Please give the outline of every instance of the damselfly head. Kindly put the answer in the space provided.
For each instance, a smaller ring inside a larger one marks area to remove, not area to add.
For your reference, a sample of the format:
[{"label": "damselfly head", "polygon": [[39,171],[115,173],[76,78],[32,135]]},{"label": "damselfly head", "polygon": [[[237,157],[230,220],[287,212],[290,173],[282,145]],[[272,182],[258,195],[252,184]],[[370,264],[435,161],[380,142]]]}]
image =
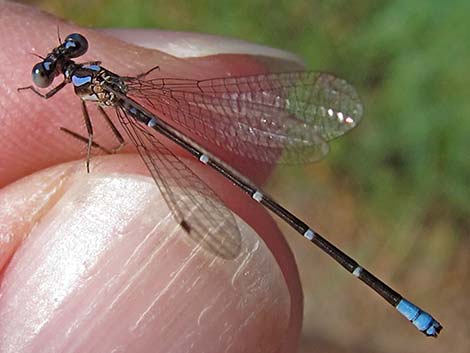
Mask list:
[{"label": "damselfly head", "polygon": [[88,41],[82,34],[74,33],[67,36],[64,41],[43,59],[43,61],[35,65],[32,70],[32,79],[36,87],[45,88],[51,85],[55,77],[59,75],[66,65],[66,63],[72,63],[71,59],[81,56],[88,50]]},{"label": "damselfly head", "polygon": [[37,87],[44,88],[50,86],[54,79],[58,74],[56,67],[56,62],[53,60],[48,60],[47,58],[41,62],[36,64],[32,70],[32,79],[34,83]]},{"label": "damselfly head", "polygon": [[64,49],[64,55],[69,58],[75,58],[84,55],[88,49],[88,42],[86,38],[82,35],[77,33],[74,33],[67,36],[64,41],[63,45]]}]

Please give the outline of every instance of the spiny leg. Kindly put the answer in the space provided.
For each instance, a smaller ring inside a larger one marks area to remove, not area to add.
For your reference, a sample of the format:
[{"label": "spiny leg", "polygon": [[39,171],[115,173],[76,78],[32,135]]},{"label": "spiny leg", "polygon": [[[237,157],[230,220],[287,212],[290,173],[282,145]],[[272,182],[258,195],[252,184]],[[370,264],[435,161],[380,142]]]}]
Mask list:
[{"label": "spiny leg", "polygon": [[65,86],[68,82],[64,80],[64,81],[60,83],[60,84],[44,94],[38,91],[34,86],[30,86],[17,88],[17,91],[25,90],[29,90],[28,89],[32,91],[37,95],[43,98],[44,99],[48,99],[55,95],[58,92],[63,88],[65,87]]},{"label": "spiny leg", "polygon": [[147,71],[137,75],[138,76],[125,76],[121,77],[124,81],[134,79],[141,79],[150,74],[152,71],[157,70],[159,71],[160,70],[160,66],[158,65],[153,67]]},{"label": "spiny leg", "polygon": [[[82,109],[84,106],[84,118],[88,133],[88,137],[86,137],[65,127],[60,127],[60,130],[86,144],[94,148],[97,148],[108,154],[113,154],[118,152],[124,145],[125,141],[121,134],[114,124],[105,111],[102,107],[98,106],[98,109],[111,130],[118,143],[116,146],[109,149],[105,147],[94,141],[92,136],[90,141],[90,131],[87,127],[92,127],[90,118],[86,107],[83,101],[82,103]],[[90,157],[87,149],[87,171],[89,171],[89,163]]]},{"label": "spiny leg", "polygon": [[57,36],[59,44],[60,45],[62,45],[62,41],[61,39],[59,25],[57,25]]},{"label": "spiny leg", "polygon": [[89,115],[88,112],[85,101],[81,100],[82,106],[82,112],[88,136],[87,143],[87,149],[86,168],[88,173],[90,172],[89,165],[90,167],[90,162],[91,150],[93,143],[93,128],[91,120]]},{"label": "spiny leg", "polygon": [[86,66],[99,65],[97,66],[101,65],[102,62],[100,61],[89,61],[85,62],[79,64],[81,65],[88,65]]},{"label": "spiny leg", "polygon": [[[88,138],[73,131],[69,129],[64,127],[60,127],[60,130],[65,133],[78,140],[82,142],[87,144],[88,142]],[[98,143],[94,141],[92,141],[92,146],[93,148],[97,148],[101,150],[107,154],[111,154],[115,153],[113,151],[106,148]]]},{"label": "spiny leg", "polygon": [[118,143],[117,146],[111,148],[111,152],[114,153],[119,152],[117,151],[121,150],[125,143],[125,141],[123,137],[104,109],[100,106],[98,106],[98,109],[104,119],[110,128],[112,132]]}]

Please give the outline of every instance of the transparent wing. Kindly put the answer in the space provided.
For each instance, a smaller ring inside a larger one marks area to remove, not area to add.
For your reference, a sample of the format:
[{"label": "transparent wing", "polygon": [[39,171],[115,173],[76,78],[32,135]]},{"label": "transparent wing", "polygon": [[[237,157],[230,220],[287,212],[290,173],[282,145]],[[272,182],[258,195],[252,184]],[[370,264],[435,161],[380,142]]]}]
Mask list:
[{"label": "transparent wing", "polygon": [[232,259],[239,255],[241,247],[241,236],[233,214],[229,211],[211,188],[193,172],[174,154],[158,140],[158,135],[151,130],[138,123],[123,110],[118,107],[117,115],[123,127],[136,146],[140,155],[144,161],[176,220],[196,243],[201,244],[203,248],[225,259]]},{"label": "transparent wing", "polygon": [[155,79],[149,80],[129,79],[129,95],[165,119],[169,119],[195,134],[221,147],[246,157],[267,162],[306,163],[321,159],[328,151],[327,141],[342,135],[358,124],[362,116],[362,105],[354,88],[345,81],[329,74],[310,72],[294,72],[238,77],[232,77],[203,80],[171,79]]}]

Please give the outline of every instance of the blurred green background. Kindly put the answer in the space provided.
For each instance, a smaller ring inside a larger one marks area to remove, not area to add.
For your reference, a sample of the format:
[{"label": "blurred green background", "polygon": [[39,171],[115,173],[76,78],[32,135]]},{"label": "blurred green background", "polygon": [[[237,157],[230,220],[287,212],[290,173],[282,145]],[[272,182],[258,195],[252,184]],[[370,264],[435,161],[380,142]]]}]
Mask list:
[{"label": "blurred green background", "polygon": [[470,352],[469,280],[470,190],[470,97],[470,27],[468,23],[470,1],[376,1],[372,0],[348,1],[266,0],[238,1],[143,1],[110,0],[68,1],[26,1],[59,16],[89,27],[131,27],[203,32],[234,37],[291,51],[302,57],[310,69],[332,72],[354,84],[363,99],[366,113],[360,126],[347,136],[332,143],[332,151],[327,159],[314,165],[279,170],[270,181],[269,190],[279,199],[407,296],[433,313],[446,326],[439,340],[425,339],[369,291],[346,275],[334,264],[289,231],[285,232],[298,260],[305,292],[305,320],[300,352]]}]

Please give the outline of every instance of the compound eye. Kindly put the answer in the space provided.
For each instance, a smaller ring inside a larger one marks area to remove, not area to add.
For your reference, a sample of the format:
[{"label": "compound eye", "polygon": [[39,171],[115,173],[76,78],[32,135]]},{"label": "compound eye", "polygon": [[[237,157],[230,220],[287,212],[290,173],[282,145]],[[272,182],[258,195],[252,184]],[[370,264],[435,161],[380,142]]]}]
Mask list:
[{"label": "compound eye", "polygon": [[32,79],[34,83],[37,87],[44,88],[45,88],[51,85],[55,76],[54,74],[54,70],[49,67],[49,70],[47,67],[44,63],[45,62],[42,62],[35,65],[32,70]]},{"label": "compound eye", "polygon": [[63,44],[65,49],[67,50],[67,54],[69,58],[75,58],[81,56],[86,53],[86,52],[88,48],[88,42],[86,38],[80,34],[76,33],[75,33],[68,35],[65,39],[64,44]]}]

